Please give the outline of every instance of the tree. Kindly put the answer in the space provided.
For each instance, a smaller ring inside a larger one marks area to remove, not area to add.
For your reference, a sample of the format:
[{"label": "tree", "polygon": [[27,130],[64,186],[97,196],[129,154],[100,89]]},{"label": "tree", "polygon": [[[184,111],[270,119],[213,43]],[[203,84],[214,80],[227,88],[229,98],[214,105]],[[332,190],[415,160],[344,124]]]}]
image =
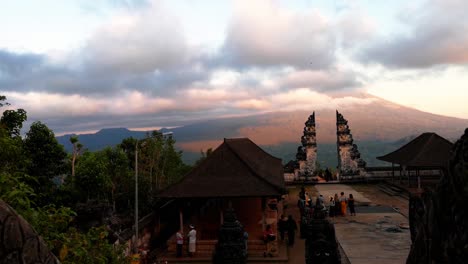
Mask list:
[{"label": "tree", "polygon": [[117,204],[119,201],[121,205],[126,205],[126,201],[130,198],[130,193],[132,193],[132,182],[133,184],[132,172],[129,167],[129,163],[124,151],[118,147],[112,148],[108,147],[96,154],[101,156],[105,163],[105,173],[108,178],[106,181],[110,183],[110,195],[114,213],[117,211]]},{"label": "tree", "polygon": [[12,137],[20,137],[21,127],[22,129],[23,122],[27,120],[27,114],[25,110],[23,109],[19,109],[15,110],[4,110],[3,115],[0,120],[0,125],[8,131]]},{"label": "tree", "polygon": [[52,186],[52,178],[64,174],[66,169],[65,162],[67,155],[62,145],[58,143],[53,132],[44,124],[40,122],[34,122],[31,126],[29,131],[28,131],[24,140],[24,148],[29,161],[27,168],[27,173],[32,176],[37,180],[37,183],[31,183],[31,185],[37,193],[43,194],[44,196],[48,196],[48,191]]},{"label": "tree", "polygon": [[201,164],[201,162],[205,160],[207,157],[213,153],[213,149],[212,148],[208,148],[205,153],[202,149],[200,152],[201,157],[196,161],[194,165],[195,167]]},{"label": "tree", "polygon": [[72,170],[72,179],[76,178],[75,177],[75,166],[76,160],[81,153],[81,151],[83,146],[80,142],[79,144],[78,136],[71,136],[70,138],[70,142],[73,146],[72,155],[72,164],[71,162]]}]

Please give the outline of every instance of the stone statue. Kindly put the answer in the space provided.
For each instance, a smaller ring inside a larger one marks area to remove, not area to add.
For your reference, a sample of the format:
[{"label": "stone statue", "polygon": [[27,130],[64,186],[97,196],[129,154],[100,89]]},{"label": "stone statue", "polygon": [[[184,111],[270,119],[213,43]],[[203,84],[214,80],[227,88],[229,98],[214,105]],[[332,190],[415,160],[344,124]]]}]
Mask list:
[{"label": "stone statue", "polygon": [[224,221],[219,231],[218,240],[215,250],[213,258],[213,263],[218,264],[242,264],[246,263],[247,254],[245,241],[244,234],[244,228],[237,219],[235,215],[234,210],[231,208],[225,212],[224,217]]},{"label": "stone statue", "polygon": [[448,170],[446,170],[436,188],[432,189],[426,188],[420,197],[414,195],[410,199],[409,218],[412,243],[411,249],[406,263],[466,263],[468,256],[468,208],[467,204],[468,198],[468,129],[466,129],[464,134],[457,142],[454,146]]},{"label": "stone statue", "polygon": [[305,235],[306,239],[305,244],[306,251],[305,252],[305,264],[322,263],[337,264],[341,263],[341,256],[339,252],[338,245],[335,234],[335,230],[333,224],[326,219],[326,210],[323,210],[323,205],[320,204],[315,207],[313,219],[308,220],[305,226],[301,226],[301,229],[305,227]]},{"label": "stone statue", "polygon": [[0,264],[58,264],[60,263],[54,255],[49,250],[40,236],[38,236],[31,226],[8,205],[4,201],[0,200]]}]

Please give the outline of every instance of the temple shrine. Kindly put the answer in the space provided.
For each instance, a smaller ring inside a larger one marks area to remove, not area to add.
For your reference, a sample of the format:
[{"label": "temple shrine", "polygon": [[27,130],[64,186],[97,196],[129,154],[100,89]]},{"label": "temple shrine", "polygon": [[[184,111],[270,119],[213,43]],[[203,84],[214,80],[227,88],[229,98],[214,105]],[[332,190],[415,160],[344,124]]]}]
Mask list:
[{"label": "temple shrine", "polygon": [[347,177],[360,175],[364,175],[364,170],[366,166],[366,162],[361,158],[357,145],[353,141],[353,137],[347,121],[342,114],[337,111],[336,112],[337,143],[338,169],[341,177]]},{"label": "temple shrine", "polygon": [[[263,241],[263,232],[269,224],[276,233],[278,215],[282,213],[282,203],[278,203],[285,192],[282,160],[272,156],[263,150],[248,138],[235,138],[233,139],[224,139],[223,143],[198,166],[191,171],[178,183],[161,192],[157,197],[176,199],[179,210],[179,229],[186,233],[189,225],[194,225],[197,231],[197,243],[200,247],[200,255],[204,252],[210,256],[214,249],[218,239],[218,231],[225,221],[225,211],[234,209],[238,220],[249,235],[249,242],[251,251],[257,250],[262,256],[266,246]],[[170,239],[170,249],[175,247],[175,239]]]}]

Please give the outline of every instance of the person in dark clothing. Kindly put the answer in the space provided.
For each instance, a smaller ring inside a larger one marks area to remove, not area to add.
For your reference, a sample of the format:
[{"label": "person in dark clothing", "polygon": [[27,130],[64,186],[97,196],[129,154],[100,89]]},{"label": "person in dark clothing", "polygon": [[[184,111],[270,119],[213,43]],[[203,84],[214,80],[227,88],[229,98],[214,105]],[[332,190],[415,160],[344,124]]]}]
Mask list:
[{"label": "person in dark clothing", "polygon": [[295,232],[297,229],[297,225],[295,221],[292,217],[292,215],[289,215],[288,217],[287,224],[288,240],[288,244],[289,246],[293,246],[295,241]]},{"label": "person in dark clothing", "polygon": [[301,187],[301,191],[299,193],[299,197],[301,200],[305,200],[306,199],[305,196],[305,192],[306,194],[305,189],[304,187]]},{"label": "person in dark clothing", "polygon": [[324,173],[325,180],[328,182],[328,181],[332,180],[332,176],[330,171],[327,167]]},{"label": "person in dark clothing", "polygon": [[284,237],[285,233],[287,230],[287,221],[284,216],[285,215],[281,215],[281,216],[278,222],[278,229],[280,233],[281,242],[282,241],[284,241]]},{"label": "person in dark clothing", "polygon": [[355,201],[352,194],[349,194],[348,205],[350,212],[351,217],[353,215],[355,216],[356,215],[355,210]]},{"label": "person in dark clothing", "polygon": [[341,205],[339,201],[339,198],[337,193],[336,192],[334,197],[335,205],[335,214],[333,215],[338,216],[342,215],[341,214]]}]

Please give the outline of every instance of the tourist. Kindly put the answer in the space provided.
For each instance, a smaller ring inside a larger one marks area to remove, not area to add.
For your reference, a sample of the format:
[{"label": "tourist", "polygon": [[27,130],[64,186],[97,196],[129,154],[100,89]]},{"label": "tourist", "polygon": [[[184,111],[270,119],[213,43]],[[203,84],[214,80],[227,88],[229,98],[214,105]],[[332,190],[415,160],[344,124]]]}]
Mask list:
[{"label": "tourist", "polygon": [[189,225],[190,229],[191,229],[187,236],[189,240],[189,245],[188,250],[189,248],[189,253],[190,257],[193,257],[195,255],[196,249],[196,235],[197,233],[194,226],[193,225]]},{"label": "tourist", "polygon": [[334,196],[335,206],[335,214],[333,215],[337,216],[341,215],[341,206],[338,195],[336,192]]},{"label": "tourist", "polygon": [[356,215],[355,210],[355,201],[352,194],[349,194],[348,204],[350,212],[350,214],[351,216]]},{"label": "tourist", "polygon": [[263,235],[264,241],[266,243],[267,249],[265,253],[264,251],[264,257],[268,256],[273,257],[274,248],[273,245],[273,241],[277,240],[276,239],[276,235],[275,235],[271,226],[272,225],[267,225]]},{"label": "tourist", "polygon": [[244,255],[247,256],[248,254],[248,239],[249,235],[248,235],[247,231],[244,230],[243,236],[244,240]]},{"label": "tourist", "polygon": [[312,202],[312,200],[308,192],[306,190],[305,192],[305,202],[307,206],[310,206]]},{"label": "tourist", "polygon": [[299,193],[299,199],[304,200],[305,200],[305,192],[306,194],[305,189],[304,187],[301,187],[301,191]]},{"label": "tourist", "polygon": [[332,176],[330,170],[327,168],[329,167],[327,167],[324,173],[325,179],[327,182],[331,180],[332,180]]},{"label": "tourist", "polygon": [[295,232],[297,229],[297,225],[294,219],[293,219],[292,215],[289,215],[288,217],[287,224],[288,240],[288,244],[289,246],[293,246],[295,241]]},{"label": "tourist", "polygon": [[340,200],[341,214],[342,216],[346,216],[347,206],[347,199],[345,195],[344,196],[344,192],[341,192]]},{"label": "tourist", "polygon": [[330,195],[329,208],[329,215],[330,217],[334,217],[335,213],[335,201],[333,197],[331,196]]},{"label": "tourist", "polygon": [[278,222],[278,229],[280,233],[281,242],[282,241],[284,241],[284,236],[287,228],[286,224],[286,220],[284,215],[281,215],[281,216]]},{"label": "tourist", "polygon": [[181,230],[178,230],[176,234],[176,256],[178,257],[182,257],[183,238],[183,236]]}]

